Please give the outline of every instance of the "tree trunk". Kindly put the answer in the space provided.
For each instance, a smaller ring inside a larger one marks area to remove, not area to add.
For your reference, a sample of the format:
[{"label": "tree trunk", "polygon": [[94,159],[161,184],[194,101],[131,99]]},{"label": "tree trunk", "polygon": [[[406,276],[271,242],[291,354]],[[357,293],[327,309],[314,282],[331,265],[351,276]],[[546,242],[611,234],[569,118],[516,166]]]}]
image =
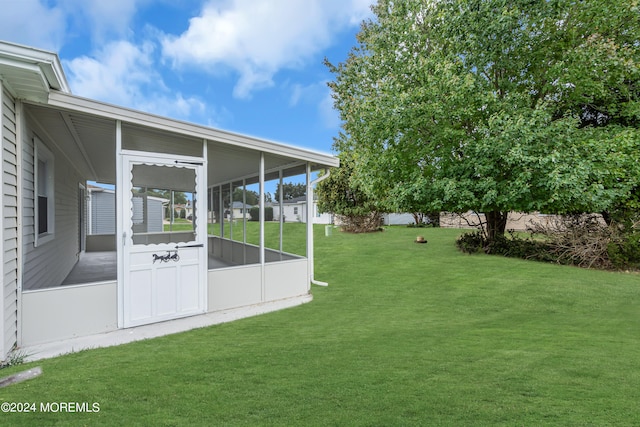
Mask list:
[{"label": "tree trunk", "polygon": [[412,212],[412,215],[416,226],[420,226],[423,221],[423,218],[422,213],[418,212]]},{"label": "tree trunk", "polygon": [[508,212],[498,211],[491,211],[485,213],[486,221],[486,231],[487,239],[489,243],[494,242],[497,236],[504,236],[505,231],[507,222]]},{"label": "tree trunk", "polygon": [[433,211],[428,214],[428,216],[430,220],[433,227],[440,227],[440,211]]}]

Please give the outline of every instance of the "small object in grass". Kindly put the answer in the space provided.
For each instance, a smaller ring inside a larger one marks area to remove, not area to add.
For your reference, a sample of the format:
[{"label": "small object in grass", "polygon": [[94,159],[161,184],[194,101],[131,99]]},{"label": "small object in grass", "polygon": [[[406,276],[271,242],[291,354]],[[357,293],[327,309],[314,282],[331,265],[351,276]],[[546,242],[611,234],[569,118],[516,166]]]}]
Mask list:
[{"label": "small object in grass", "polygon": [[427,240],[423,237],[425,236],[417,236],[416,241],[415,239],[415,243],[427,243]]},{"label": "small object in grass", "polygon": [[28,380],[36,377],[42,374],[42,370],[39,366],[34,368],[0,379],[0,388],[5,387],[9,385],[14,384]]}]

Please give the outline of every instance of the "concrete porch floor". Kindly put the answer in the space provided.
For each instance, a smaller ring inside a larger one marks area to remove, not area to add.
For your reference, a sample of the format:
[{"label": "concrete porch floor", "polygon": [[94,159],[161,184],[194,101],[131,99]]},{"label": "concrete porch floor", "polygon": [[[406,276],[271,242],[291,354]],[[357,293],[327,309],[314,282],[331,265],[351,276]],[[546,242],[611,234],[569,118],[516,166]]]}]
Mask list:
[{"label": "concrete porch floor", "polygon": [[[115,251],[108,251],[104,252],[85,252],[81,254],[79,260],[70,273],[65,279],[61,285],[63,286],[68,285],[117,280],[117,260]],[[227,267],[233,265],[210,255],[208,259],[208,270]]]},{"label": "concrete porch floor", "polygon": [[37,345],[19,348],[27,356],[25,361],[34,361],[58,356],[83,350],[107,347],[130,343],[136,341],[153,338],[187,331],[198,328],[206,327],[280,310],[308,303],[314,298],[309,294],[255,305],[194,316],[125,329],[120,329],[110,332],[75,338]]}]

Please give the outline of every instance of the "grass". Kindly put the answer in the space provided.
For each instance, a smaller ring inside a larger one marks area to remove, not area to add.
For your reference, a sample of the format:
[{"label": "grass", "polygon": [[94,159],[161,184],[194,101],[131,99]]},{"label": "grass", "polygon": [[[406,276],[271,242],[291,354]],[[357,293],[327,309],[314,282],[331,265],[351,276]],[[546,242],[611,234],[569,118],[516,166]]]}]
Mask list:
[{"label": "grass", "polygon": [[[283,223],[283,251],[288,253],[305,256],[306,254],[306,224],[302,223]],[[279,222],[267,222],[265,225],[265,247],[273,249],[279,250],[280,246],[280,226]],[[224,238],[231,238],[236,241],[244,242],[244,235],[245,229],[242,221],[231,222],[225,221],[224,228]],[[259,245],[259,222],[247,221],[246,224],[247,242],[255,245]],[[192,231],[193,227],[192,223],[183,219],[182,222],[173,224],[171,229],[174,231]],[[208,223],[208,235],[220,236],[220,223]],[[165,224],[164,231],[169,231],[169,225]]]},{"label": "grass", "polygon": [[[3,425],[362,425],[640,425],[640,351],[640,275],[596,271],[482,255],[464,255],[455,249],[456,230],[393,228],[381,233],[354,236],[336,232],[325,238],[321,227],[316,227],[316,278],[331,283],[328,288],[313,287],[314,301],[303,306],[222,325],[106,349],[89,350],[39,362],[45,373],[36,379],[0,389],[0,402],[100,402],[99,413],[30,413],[1,415]],[[0,377],[28,368],[31,364],[0,370]],[[430,241],[425,246],[412,243],[418,233]]]}]

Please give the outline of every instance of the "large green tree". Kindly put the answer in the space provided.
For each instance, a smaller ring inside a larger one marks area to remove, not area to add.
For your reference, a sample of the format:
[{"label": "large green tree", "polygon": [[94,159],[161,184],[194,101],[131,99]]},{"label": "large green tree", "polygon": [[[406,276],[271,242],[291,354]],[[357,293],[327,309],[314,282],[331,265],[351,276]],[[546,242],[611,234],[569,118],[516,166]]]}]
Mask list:
[{"label": "large green tree", "polygon": [[315,193],[318,197],[318,207],[321,212],[328,212],[338,215],[341,221],[344,230],[354,232],[367,232],[379,230],[382,222],[382,216],[381,205],[373,198],[359,188],[357,183],[353,179],[355,160],[348,152],[342,152],[340,156],[340,166],[331,170],[330,175],[318,183]]},{"label": "large green tree", "polygon": [[[284,182],[282,186],[283,200],[291,200],[300,197],[306,196],[306,184],[302,183]],[[276,199],[280,197],[280,186],[279,182],[276,186],[275,195]]]},{"label": "large green tree", "polygon": [[416,204],[424,206],[424,211],[443,210],[462,212],[472,209],[486,214],[488,239],[504,232],[508,211],[560,213],[606,211],[636,199],[640,180],[639,86],[640,14],[637,1],[592,0],[588,1],[551,0],[541,1],[473,0],[381,0],[373,8],[375,18],[362,24],[357,43],[345,62],[335,65],[327,63],[336,78],[330,85],[344,128],[334,146],[358,159],[354,166],[357,185],[378,200],[413,210]]}]

